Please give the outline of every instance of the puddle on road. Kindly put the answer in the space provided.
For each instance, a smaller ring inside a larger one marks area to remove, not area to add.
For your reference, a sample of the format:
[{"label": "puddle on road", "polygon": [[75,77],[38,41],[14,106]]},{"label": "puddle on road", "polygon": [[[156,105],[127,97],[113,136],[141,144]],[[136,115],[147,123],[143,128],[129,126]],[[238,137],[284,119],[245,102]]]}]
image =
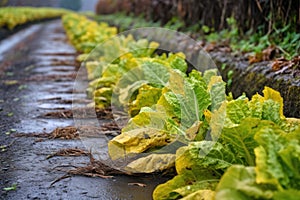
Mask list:
[{"label": "puddle on road", "polygon": [[4,56],[4,53],[10,50],[11,49],[17,44],[21,42],[31,35],[39,30],[42,26],[41,24],[36,24],[38,25],[33,25],[26,29],[22,30],[15,34],[0,42],[0,61],[3,60]]}]

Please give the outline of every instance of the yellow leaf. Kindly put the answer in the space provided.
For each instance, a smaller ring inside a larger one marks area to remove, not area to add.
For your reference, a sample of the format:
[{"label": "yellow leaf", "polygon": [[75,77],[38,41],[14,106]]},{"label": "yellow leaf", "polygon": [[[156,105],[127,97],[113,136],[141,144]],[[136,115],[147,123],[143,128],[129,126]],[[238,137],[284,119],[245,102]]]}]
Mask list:
[{"label": "yellow leaf", "polygon": [[151,154],[151,155],[144,157],[138,159],[132,162],[127,165],[126,170],[135,173],[147,173],[160,172],[169,168],[174,167],[175,163],[175,158],[176,158],[175,154]]},{"label": "yellow leaf", "polygon": [[283,112],[283,99],[278,91],[275,90],[269,87],[265,87],[263,91],[264,97],[266,100],[271,99],[280,104],[280,114],[281,118],[285,118]]},{"label": "yellow leaf", "polygon": [[160,147],[166,145],[170,141],[170,137],[168,135],[165,131],[154,128],[147,127],[147,128],[134,129],[123,133],[117,136],[110,141],[109,140],[108,146],[110,158],[114,160],[120,158],[124,158],[130,154],[134,154],[141,153],[153,147]]}]

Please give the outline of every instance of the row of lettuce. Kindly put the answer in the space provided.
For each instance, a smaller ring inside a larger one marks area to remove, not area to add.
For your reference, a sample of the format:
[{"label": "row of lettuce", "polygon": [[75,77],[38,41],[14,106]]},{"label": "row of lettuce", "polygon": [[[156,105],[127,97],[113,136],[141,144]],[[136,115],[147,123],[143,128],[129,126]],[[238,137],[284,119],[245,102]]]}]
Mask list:
[{"label": "row of lettuce", "polygon": [[82,53],[79,58],[86,66],[89,82],[88,93],[95,101],[95,106],[99,108],[105,108],[110,106],[127,111],[131,118],[122,129],[121,134],[110,140],[108,144],[109,154],[114,161],[130,157],[135,159],[126,165],[126,170],[135,173],[149,173],[167,170],[175,166],[177,175],[172,179],[158,186],[153,193],[153,199],[289,199],[297,199],[300,195],[300,124],[299,119],[287,118],[283,115],[283,99],[278,92],[266,86],[262,95],[256,94],[250,99],[244,96],[234,99],[225,93],[225,84],[215,70],[209,70],[202,73],[194,70],[188,73],[184,53],[173,53],[158,55],[154,52],[160,44],[143,39],[136,40],[130,35],[120,35],[116,38],[117,29],[104,23],[97,23],[77,14],[70,14],[63,17],[63,24],[71,43]]},{"label": "row of lettuce", "polygon": [[4,8],[0,8],[0,28],[7,28],[10,30],[14,29],[16,26],[28,23],[29,22],[53,18],[60,17],[63,15],[72,12],[64,9],[54,8],[47,8],[21,7],[2,7]]}]

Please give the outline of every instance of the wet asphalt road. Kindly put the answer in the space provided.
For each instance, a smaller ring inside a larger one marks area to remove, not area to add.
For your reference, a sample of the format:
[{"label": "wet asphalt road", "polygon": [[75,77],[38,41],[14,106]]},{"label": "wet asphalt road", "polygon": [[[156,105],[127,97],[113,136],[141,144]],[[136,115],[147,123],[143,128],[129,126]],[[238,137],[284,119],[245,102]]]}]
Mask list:
[{"label": "wet asphalt road", "polygon": [[[40,141],[33,137],[14,137],[14,133],[37,133],[50,132],[56,128],[74,125],[74,120],[62,117],[48,118],[43,115],[50,112],[58,112],[71,109],[72,98],[79,99],[85,99],[85,93],[72,94],[74,82],[76,75],[75,50],[68,44],[59,19],[32,26],[1,42],[0,47],[0,71],[1,75],[0,84],[0,185],[0,199],[20,200],[25,199],[75,199],[101,199],[105,200],[130,199],[144,200],[152,199],[151,195],[155,186],[165,180],[152,176],[144,177],[116,176],[110,179],[92,178],[80,176],[74,176],[62,180],[50,186],[54,180],[64,175],[66,170],[73,166],[85,166],[89,161],[88,156],[72,157],[54,157],[50,159],[45,158],[50,154],[64,148],[74,148],[85,149],[81,141],[77,139],[73,140],[49,139]],[[3,188],[7,188],[16,183],[16,190],[4,191]],[[146,187],[134,186],[127,183],[145,183]]]}]

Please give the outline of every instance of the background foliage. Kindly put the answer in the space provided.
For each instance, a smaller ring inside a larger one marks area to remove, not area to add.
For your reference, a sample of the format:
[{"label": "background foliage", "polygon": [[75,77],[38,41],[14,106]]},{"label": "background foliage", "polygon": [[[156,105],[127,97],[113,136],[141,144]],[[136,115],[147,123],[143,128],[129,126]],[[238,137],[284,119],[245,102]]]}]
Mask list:
[{"label": "background foliage", "polygon": [[170,21],[172,18],[177,17],[187,25],[205,25],[214,29],[215,31],[230,27],[226,19],[232,17],[236,20],[238,28],[241,32],[245,32],[250,29],[254,31],[263,29],[266,34],[276,29],[284,27],[289,24],[293,24],[290,28],[296,31],[300,31],[300,12],[299,10],[300,4],[298,0],[225,0],[141,0],[100,0],[96,9],[98,14],[106,14],[118,11],[123,11],[127,13],[133,13],[136,15],[144,15],[145,19],[150,19],[156,21],[160,20],[164,24]]}]

